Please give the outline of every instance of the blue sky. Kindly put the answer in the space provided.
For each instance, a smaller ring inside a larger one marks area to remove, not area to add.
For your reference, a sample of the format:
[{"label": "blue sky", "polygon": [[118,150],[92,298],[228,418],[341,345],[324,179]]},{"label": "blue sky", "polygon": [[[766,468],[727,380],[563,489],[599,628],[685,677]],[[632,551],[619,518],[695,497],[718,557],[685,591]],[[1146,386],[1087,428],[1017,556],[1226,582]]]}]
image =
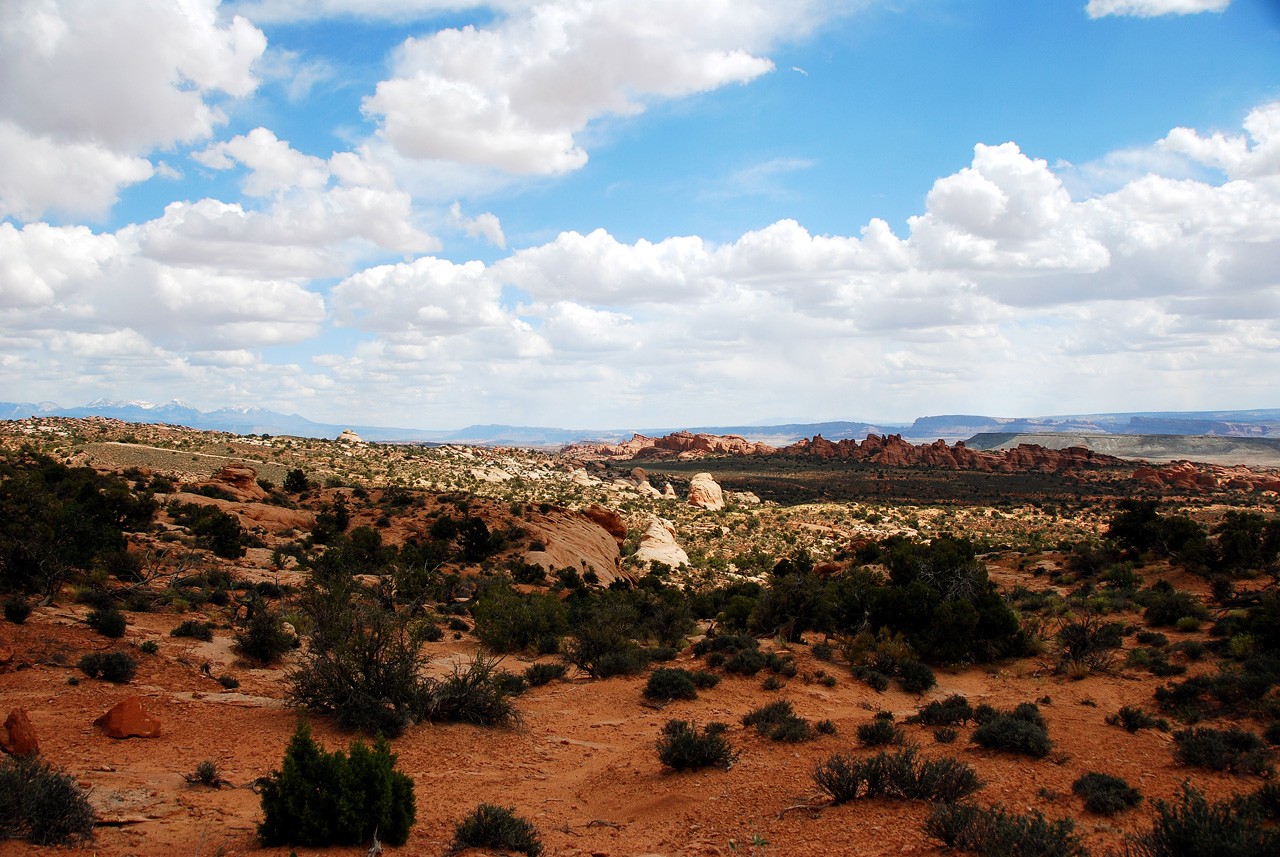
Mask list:
[{"label": "blue sky", "polygon": [[904,419],[947,411],[1007,415],[1271,407],[1277,402],[1280,317],[1280,4],[1269,0],[797,0],[550,0],[542,4],[456,0],[11,1],[0,29],[0,376],[7,401],[180,398],[204,409],[256,405],[336,422],[447,428],[482,422],[598,427],[729,424],[765,419]]}]

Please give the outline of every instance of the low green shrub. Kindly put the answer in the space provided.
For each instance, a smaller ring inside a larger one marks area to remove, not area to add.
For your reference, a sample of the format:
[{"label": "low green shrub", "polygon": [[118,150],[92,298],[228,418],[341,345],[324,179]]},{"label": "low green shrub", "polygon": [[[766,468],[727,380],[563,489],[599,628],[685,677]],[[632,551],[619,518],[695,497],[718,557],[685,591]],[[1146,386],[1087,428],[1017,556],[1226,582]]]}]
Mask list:
[{"label": "low green shrub", "polygon": [[933,731],[933,736],[936,742],[946,744],[953,743],[959,735],[958,730],[953,727],[948,726],[939,728]]},{"label": "low green shrub", "polygon": [[737,756],[724,734],[727,727],[723,724],[712,722],[699,731],[696,723],[691,723],[681,720],[671,720],[666,723],[656,744],[659,761],[665,766],[678,770],[694,769],[713,766],[730,766]]},{"label": "low green shrub", "polygon": [[170,631],[170,636],[191,638],[207,642],[211,641],[213,637],[213,624],[192,619],[186,619]]},{"label": "low green shrub", "polygon": [[1085,808],[1091,812],[1109,816],[1136,806],[1141,802],[1142,796],[1138,789],[1131,787],[1122,777],[1091,771],[1078,778],[1072,785],[1073,792],[1084,799]]},{"label": "low green shrub", "polygon": [[29,616],[32,608],[26,600],[18,596],[11,596],[4,601],[3,606],[3,612],[6,620],[15,624],[23,624]]},{"label": "low green shrub", "polygon": [[795,743],[809,740],[814,734],[808,720],[796,716],[789,700],[778,700],[749,712],[741,718],[744,726],[754,726],[759,734],[777,741]]},{"label": "low green shrub", "polygon": [[297,639],[283,631],[281,615],[260,605],[254,613],[246,627],[236,632],[234,639],[235,648],[243,656],[263,664],[272,664],[295,645]]},{"label": "low green shrub", "polygon": [[1121,726],[1131,733],[1135,733],[1143,729],[1155,728],[1167,732],[1170,728],[1169,722],[1163,718],[1158,718],[1149,714],[1141,709],[1124,705],[1116,715],[1108,715],[1105,719],[1109,725]]},{"label": "low green shrub", "polygon": [[1046,725],[1035,704],[1025,702],[1011,712],[1001,713],[984,721],[975,729],[971,740],[984,748],[1025,754],[1038,758],[1046,757],[1052,749],[1052,743],[1048,735]]},{"label": "low green shrub", "polygon": [[906,719],[907,724],[918,724],[930,726],[952,726],[958,724],[963,724],[974,717],[974,711],[964,696],[957,694],[953,694],[940,701],[934,700]]},{"label": "low green shrub", "polygon": [[106,652],[95,652],[83,655],[78,664],[78,668],[91,678],[98,678],[117,683],[126,683],[132,680],[136,672],[137,662],[133,657],[124,651],[115,650]]},{"label": "low green shrub", "polygon": [[426,714],[429,720],[450,722],[463,722],[485,726],[504,726],[517,723],[520,717],[498,679],[497,661],[478,654],[466,668],[456,664],[449,676],[431,685]]},{"label": "low green shrub", "polygon": [[140,644],[138,649],[145,654],[154,655],[160,650],[157,642],[153,640],[147,640]]},{"label": "low green shrub", "polygon": [[97,632],[106,637],[115,639],[124,635],[126,628],[126,621],[124,616],[118,609],[108,606],[91,611],[86,618],[87,624]]},{"label": "low green shrub", "polygon": [[957,801],[980,789],[982,784],[972,766],[949,757],[918,760],[916,748],[908,747],[891,754],[881,750],[876,756],[863,758],[838,753],[817,765],[812,775],[815,785],[831,797],[833,803],[838,804],[861,798],[891,797],[932,801]]},{"label": "low green shrub", "polygon": [[1127,835],[1122,853],[1126,857],[1270,857],[1280,852],[1280,830],[1265,826],[1259,805],[1254,801],[1235,799],[1210,803],[1201,792],[1184,783],[1180,802],[1171,804],[1157,798],[1153,803],[1154,817],[1151,829],[1145,832]]},{"label": "low green shrub", "polygon": [[744,675],[754,675],[766,666],[766,657],[756,649],[743,649],[732,654],[724,663],[724,668],[726,672]]},{"label": "low green shrub", "polygon": [[1070,818],[1050,822],[1039,811],[1024,815],[1009,812],[1000,807],[984,808],[970,804],[941,803],[932,809],[925,825],[926,832],[951,847],[963,851],[974,852],[984,857],[1007,857],[1012,854],[1021,857],[1087,857],[1088,853]]},{"label": "low green shrub", "polygon": [[937,683],[935,674],[931,668],[919,661],[908,661],[899,667],[898,678],[899,684],[903,691],[908,693],[921,694],[935,687]]},{"label": "low green shrub", "polygon": [[902,744],[906,738],[902,729],[893,723],[891,713],[888,717],[878,716],[869,723],[862,724],[857,727],[857,735],[860,742],[866,746],[893,744]]},{"label": "low green shrub", "polygon": [[474,811],[456,825],[454,838],[448,853],[454,854],[470,848],[524,853],[529,857],[538,857],[543,850],[539,832],[536,827],[522,817],[516,815],[513,807],[504,807],[481,803]]},{"label": "low green shrub", "polygon": [[534,687],[545,685],[552,681],[564,678],[567,668],[565,664],[533,664],[526,669],[524,675],[525,680],[529,686]]},{"label": "low green shrub", "polygon": [[692,700],[697,698],[697,689],[692,675],[688,670],[673,668],[660,667],[651,674],[642,695],[647,698],[655,700],[672,700],[677,699]]},{"label": "low green shrub", "polygon": [[396,758],[385,739],[379,738],[372,749],[360,742],[351,743],[349,753],[326,751],[312,739],[308,722],[301,719],[285,753],[281,770],[273,772],[261,788],[262,821],[258,835],[267,846],[293,844],[313,846],[362,844],[376,833],[380,839],[392,845],[403,845],[417,815],[413,779],[395,770]]},{"label": "low green shrub", "polygon": [[1252,774],[1265,775],[1270,773],[1274,752],[1254,733],[1233,726],[1227,730],[1219,730],[1207,727],[1196,727],[1174,733],[1174,756],[1177,761],[1186,765],[1239,774]]},{"label": "low green shrub", "polygon": [[24,839],[38,846],[67,844],[91,839],[95,820],[94,811],[74,777],[51,766],[37,754],[18,759],[0,756],[0,839]]},{"label": "low green shrub", "polygon": [[694,684],[697,689],[701,690],[715,688],[720,682],[722,677],[708,671],[699,670],[692,672],[691,677]]}]

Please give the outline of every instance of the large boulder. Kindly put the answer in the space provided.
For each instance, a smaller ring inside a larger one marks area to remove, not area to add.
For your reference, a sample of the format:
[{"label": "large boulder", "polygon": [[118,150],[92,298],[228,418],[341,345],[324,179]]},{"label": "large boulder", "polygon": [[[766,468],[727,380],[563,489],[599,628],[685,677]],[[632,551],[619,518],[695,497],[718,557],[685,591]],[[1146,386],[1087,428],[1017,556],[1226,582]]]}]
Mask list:
[{"label": "large boulder", "polygon": [[674,568],[689,564],[688,554],[676,543],[674,527],[671,522],[654,516],[643,534],[635,558],[644,563],[656,561]]},{"label": "large boulder", "polygon": [[723,509],[725,504],[721,488],[710,473],[703,472],[695,475],[690,482],[688,500],[689,504],[711,511],[717,511]]},{"label": "large boulder", "polygon": [[17,708],[10,712],[3,726],[0,730],[0,750],[12,756],[20,758],[40,753],[39,742],[34,728],[25,709]]},{"label": "large boulder", "polygon": [[[526,526],[529,537],[534,541],[541,543],[542,550],[530,550],[523,556],[526,563],[539,565],[551,573],[567,566],[583,572],[590,570],[595,572],[600,584],[606,586],[616,579],[631,579],[630,575],[622,570],[619,543],[615,535],[620,519],[611,525],[612,531],[586,512],[553,509],[547,513],[532,513]],[[602,507],[595,507],[605,512],[610,511]],[[625,539],[625,525],[622,530]]]},{"label": "large boulder", "polygon": [[94,725],[102,727],[111,738],[121,739],[132,737],[157,738],[161,733],[161,721],[146,712],[140,697],[135,695],[128,697],[117,704],[107,712],[94,721]]},{"label": "large boulder", "polygon": [[625,541],[627,534],[627,526],[618,512],[598,504],[594,504],[584,509],[583,513],[607,531],[620,545]]},{"label": "large boulder", "polygon": [[239,502],[257,502],[266,498],[268,494],[257,482],[257,471],[251,466],[241,463],[233,463],[227,465],[209,481],[202,484],[220,488],[235,496]]}]

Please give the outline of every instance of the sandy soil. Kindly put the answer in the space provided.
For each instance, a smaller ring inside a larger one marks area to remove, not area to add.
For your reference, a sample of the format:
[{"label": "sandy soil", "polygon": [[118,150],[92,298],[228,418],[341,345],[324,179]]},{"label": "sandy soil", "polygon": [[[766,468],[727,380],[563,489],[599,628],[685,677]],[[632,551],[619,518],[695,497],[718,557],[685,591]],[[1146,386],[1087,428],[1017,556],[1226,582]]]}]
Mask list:
[{"label": "sandy soil", "polygon": [[[877,800],[824,808],[809,773],[835,751],[858,750],[855,729],[882,709],[904,717],[923,702],[955,692],[1001,707],[1039,699],[1057,749],[1045,760],[987,752],[966,743],[970,726],[952,746],[936,744],[928,727],[904,727],[926,755],[951,754],[975,766],[987,784],[977,799],[1022,811],[1037,809],[1052,817],[1074,815],[1094,849],[1117,844],[1119,832],[1147,826],[1145,810],[1108,820],[1087,815],[1069,787],[1080,774],[1093,769],[1123,776],[1150,799],[1173,797],[1185,777],[1215,797],[1257,787],[1254,780],[1180,768],[1172,760],[1170,736],[1151,730],[1132,735],[1103,721],[1125,703],[1153,709],[1151,693],[1160,680],[1135,672],[1070,681],[1050,676],[1044,664],[1029,660],[939,674],[939,687],[921,699],[894,689],[879,695],[839,667],[813,660],[805,646],[792,647],[801,673],[778,692],[762,690],[762,677],[728,677],[694,701],[672,703],[660,711],[643,704],[644,677],[598,681],[581,678],[533,689],[517,701],[523,722],[518,728],[491,730],[462,725],[418,725],[392,743],[400,767],[415,779],[419,815],[408,844],[389,853],[436,856],[447,849],[456,822],[482,801],[512,806],[539,828],[550,855],[789,855],[941,853],[922,830],[925,803]],[[182,617],[171,614],[130,614],[132,623],[120,644],[129,649],[150,638],[161,646],[158,655],[134,653],[141,663],[136,679],[125,687],[85,678],[74,667],[81,654],[107,645],[80,621],[87,608],[65,604],[36,610],[25,625],[0,624],[0,640],[12,646],[16,668],[0,675],[0,708],[26,707],[39,734],[45,758],[86,784],[103,821],[93,842],[74,853],[119,857],[125,855],[358,854],[364,849],[259,848],[253,834],[262,814],[252,783],[278,766],[298,715],[285,704],[284,669],[253,669],[235,661],[225,629],[210,643],[190,643],[167,636]],[[730,738],[742,756],[731,769],[673,773],[659,765],[653,745],[663,723],[671,717],[731,723]],[[840,733],[800,745],[774,743],[739,725],[742,714],[778,697],[791,700],[801,717],[834,720]],[[164,723],[160,738],[112,740],[91,723],[110,706],[133,693]],[[429,644],[438,670],[475,651],[470,637]],[[235,788],[192,787],[183,778],[206,758]],[[315,736],[330,749],[352,740],[321,719],[312,722]],[[21,842],[0,843],[0,857],[43,851]],[[831,689],[803,677],[823,668],[840,679]],[[242,682],[238,691],[226,692],[213,678],[229,672]],[[505,667],[521,671],[527,663],[511,657]],[[676,665],[700,666],[686,653]]]}]

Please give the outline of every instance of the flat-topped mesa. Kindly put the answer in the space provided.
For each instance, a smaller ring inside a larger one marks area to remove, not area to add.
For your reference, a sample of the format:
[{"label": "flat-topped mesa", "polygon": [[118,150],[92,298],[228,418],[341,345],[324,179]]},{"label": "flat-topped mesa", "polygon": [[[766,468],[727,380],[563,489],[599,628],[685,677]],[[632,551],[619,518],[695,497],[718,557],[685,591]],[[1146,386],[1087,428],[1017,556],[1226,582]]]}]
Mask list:
[{"label": "flat-topped mesa", "polygon": [[1024,443],[1013,449],[993,452],[970,450],[961,440],[951,445],[940,439],[931,443],[915,445],[905,442],[899,434],[883,436],[870,434],[860,443],[853,438],[832,442],[818,435],[779,450],[781,454],[867,461],[887,466],[927,466],[955,469],[1004,472],[1055,472],[1077,468],[1123,465],[1123,460],[1076,446],[1058,450]]},{"label": "flat-topped mesa", "polygon": [[561,450],[561,455],[587,460],[652,460],[670,458],[688,460],[713,455],[766,455],[777,451],[767,444],[749,441],[740,435],[718,435],[680,431],[656,439],[636,433],[629,441],[620,444],[588,443],[568,445]]}]

